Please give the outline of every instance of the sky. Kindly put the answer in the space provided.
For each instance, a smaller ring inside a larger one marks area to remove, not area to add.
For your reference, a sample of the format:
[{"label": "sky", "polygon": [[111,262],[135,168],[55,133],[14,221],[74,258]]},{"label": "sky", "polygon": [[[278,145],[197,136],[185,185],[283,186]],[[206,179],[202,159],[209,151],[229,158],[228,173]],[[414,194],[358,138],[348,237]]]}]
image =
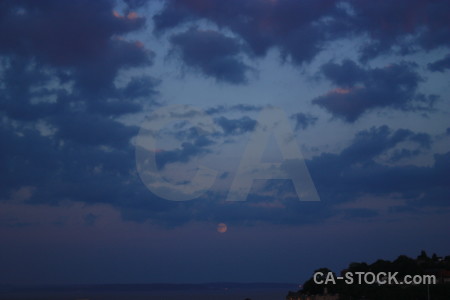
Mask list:
[{"label": "sky", "polygon": [[450,256],[450,0],[343,0],[224,0],[2,1],[0,5],[0,284],[35,284],[124,283],[283,282],[302,283],[317,269],[325,266],[337,272],[352,262],[394,259],[401,254],[415,257],[422,251]]}]

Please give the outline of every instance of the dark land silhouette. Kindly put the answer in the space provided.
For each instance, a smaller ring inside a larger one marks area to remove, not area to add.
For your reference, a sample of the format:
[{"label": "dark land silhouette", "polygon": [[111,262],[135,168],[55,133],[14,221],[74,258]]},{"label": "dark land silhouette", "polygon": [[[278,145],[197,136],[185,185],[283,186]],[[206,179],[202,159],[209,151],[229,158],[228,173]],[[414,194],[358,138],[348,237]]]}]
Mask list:
[{"label": "dark land silhouette", "polygon": [[[376,273],[385,272],[389,272],[393,273],[398,272],[397,278],[401,283],[406,275],[434,275],[436,278],[436,284],[381,284],[377,283],[371,284],[357,284],[356,281],[352,284],[346,284],[344,280],[335,280],[336,284],[332,281],[327,282],[327,284],[316,284],[312,276],[303,284],[302,289],[296,292],[289,292],[285,300],[358,300],[362,299],[369,300],[424,300],[428,299],[439,300],[450,300],[450,256],[441,257],[435,254],[430,257],[423,250],[417,258],[411,258],[405,255],[401,255],[396,259],[392,261],[384,260],[380,259],[371,264],[363,262],[356,262],[350,263],[348,267],[340,272],[340,275],[344,277],[347,272],[371,272]],[[332,271],[327,268],[320,268],[313,273],[320,272],[326,274]],[[340,276],[333,273],[334,278]]]}]

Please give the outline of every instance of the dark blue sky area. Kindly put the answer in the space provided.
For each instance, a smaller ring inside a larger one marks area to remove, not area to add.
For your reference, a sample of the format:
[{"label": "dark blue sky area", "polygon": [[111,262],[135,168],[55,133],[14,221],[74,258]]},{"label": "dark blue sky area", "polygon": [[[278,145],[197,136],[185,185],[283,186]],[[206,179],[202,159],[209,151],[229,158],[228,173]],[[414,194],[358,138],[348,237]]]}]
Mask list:
[{"label": "dark blue sky area", "polygon": [[345,1],[323,0],[231,0],[1,1],[0,7],[0,283],[28,284],[51,283],[136,283],[155,282],[192,283],[222,281],[263,282],[302,282],[317,268],[327,266],[337,271],[352,261],[373,261],[379,258],[392,259],[401,254],[416,256],[422,249],[442,255],[450,255],[450,14],[450,0]]}]

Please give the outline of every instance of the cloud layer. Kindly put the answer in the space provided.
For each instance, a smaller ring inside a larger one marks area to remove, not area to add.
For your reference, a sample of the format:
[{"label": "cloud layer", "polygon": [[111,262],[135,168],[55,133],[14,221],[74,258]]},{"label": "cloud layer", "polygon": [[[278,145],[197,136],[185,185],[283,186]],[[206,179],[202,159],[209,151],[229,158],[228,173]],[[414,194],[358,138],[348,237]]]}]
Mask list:
[{"label": "cloud layer", "polygon": [[322,71],[325,77],[338,87],[325,95],[315,98],[313,103],[323,107],[335,116],[343,119],[348,122],[355,122],[364,112],[379,108],[391,108],[406,111],[428,111],[432,109],[434,104],[438,97],[434,95],[427,96],[417,93],[418,84],[423,80],[415,70],[415,65],[410,63],[391,64],[383,68],[379,68],[365,69],[359,66],[355,62],[348,60],[344,60],[341,65],[330,62],[322,66]]},{"label": "cloud layer", "polygon": [[[325,147],[315,152],[306,162],[322,200],[319,204],[299,202],[289,181],[256,182],[248,201],[244,203],[226,203],[224,189],[234,175],[229,169],[219,169],[221,189],[213,190],[192,202],[176,203],[164,200],[148,191],[136,173],[134,139],[138,133],[137,120],[168,99],[159,92],[160,84],[170,76],[152,76],[154,68],[165,74],[152,64],[159,58],[142,37],[149,35],[169,44],[163,57],[175,57],[188,71],[216,81],[226,88],[253,88],[249,76],[273,49],[281,57],[272,75],[275,82],[280,68],[290,64],[296,71],[305,70],[315,59],[319,66],[320,82],[324,87],[307,102],[288,106],[290,119],[298,134],[322,126],[333,130],[336,123],[325,123],[325,112],[352,125],[374,111],[394,110],[399,113],[421,114],[434,112],[439,101],[447,101],[444,95],[427,94],[420,88],[428,82],[424,72],[445,75],[449,68],[449,56],[434,57],[425,67],[413,62],[399,61],[398,57],[447,49],[450,45],[449,1],[321,1],[259,0],[164,1],[162,8],[151,15],[141,15],[146,1],[126,1],[117,7],[112,1],[81,1],[26,1],[4,2],[0,3],[0,27],[8,29],[0,31],[0,92],[1,142],[0,198],[5,201],[24,188],[31,191],[25,202],[29,204],[49,203],[54,205],[67,200],[90,204],[105,203],[119,209],[125,219],[175,226],[192,221],[248,223],[305,224],[340,216],[369,218],[378,216],[378,211],[368,209],[341,211],[338,206],[365,196],[402,197],[405,207],[414,210],[425,206],[448,207],[449,188],[445,180],[450,174],[450,153],[434,149],[437,138],[430,132],[385,125],[383,119],[374,127],[359,128],[351,141],[332,151]],[[213,121],[207,131],[192,126],[174,126],[168,134],[179,143],[156,150],[158,168],[163,170],[171,166],[187,166],[196,159],[233,152],[228,147],[248,138],[259,125],[256,116],[264,105],[258,97],[247,103],[214,103],[215,95],[210,93],[211,103],[204,111]],[[357,58],[340,60],[318,57],[343,39],[358,40]],[[423,154],[433,161],[427,165],[416,163]],[[381,66],[375,59],[396,61]],[[90,215],[86,221],[94,224],[96,219]],[[225,161],[226,167],[237,162]]]}]

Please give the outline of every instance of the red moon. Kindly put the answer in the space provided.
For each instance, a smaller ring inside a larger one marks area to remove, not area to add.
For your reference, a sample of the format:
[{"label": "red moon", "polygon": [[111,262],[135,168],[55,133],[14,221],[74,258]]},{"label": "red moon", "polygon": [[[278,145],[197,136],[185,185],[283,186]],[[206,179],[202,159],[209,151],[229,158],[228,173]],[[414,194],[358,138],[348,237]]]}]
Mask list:
[{"label": "red moon", "polygon": [[227,225],[224,223],[219,223],[217,227],[217,231],[220,233],[225,233],[227,230]]}]

